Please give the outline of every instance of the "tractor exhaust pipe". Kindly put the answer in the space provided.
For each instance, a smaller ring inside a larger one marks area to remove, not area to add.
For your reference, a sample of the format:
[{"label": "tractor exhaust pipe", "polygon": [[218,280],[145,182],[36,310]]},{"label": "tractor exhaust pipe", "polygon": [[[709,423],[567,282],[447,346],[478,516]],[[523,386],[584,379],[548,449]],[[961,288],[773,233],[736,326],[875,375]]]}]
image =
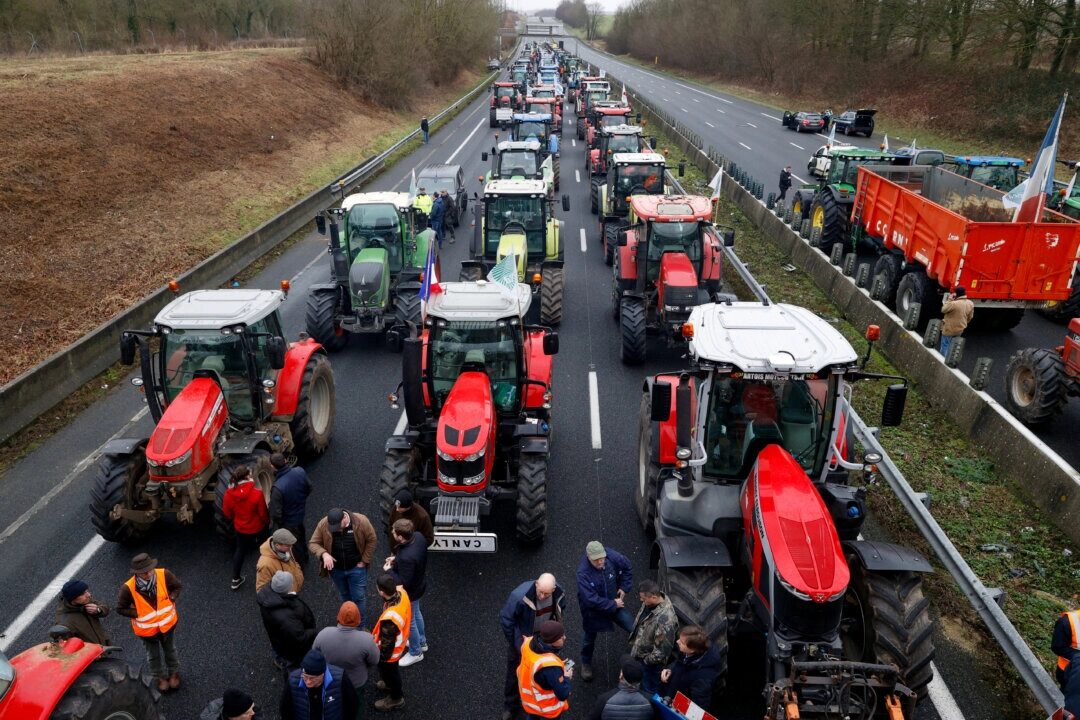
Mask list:
[{"label": "tractor exhaust pipe", "polygon": [[403,341],[403,359],[402,392],[405,413],[409,427],[416,427],[422,425],[425,419],[422,380],[422,362],[423,344],[420,338],[408,338]]},{"label": "tractor exhaust pipe", "polygon": [[677,449],[691,451],[691,422],[691,391],[688,374],[684,373],[680,377],[679,384],[676,391],[676,433]]},{"label": "tractor exhaust pipe", "polygon": [[163,414],[163,409],[159,400],[158,389],[154,382],[154,378],[151,349],[148,342],[139,342],[140,368],[143,379],[143,388],[149,411],[155,425],[159,423]]},{"label": "tractor exhaust pipe", "polygon": [[329,224],[329,248],[332,259],[333,270],[335,279],[340,286],[347,288],[349,276],[349,264],[344,252],[341,247],[340,238],[340,229],[336,218],[331,217]]}]

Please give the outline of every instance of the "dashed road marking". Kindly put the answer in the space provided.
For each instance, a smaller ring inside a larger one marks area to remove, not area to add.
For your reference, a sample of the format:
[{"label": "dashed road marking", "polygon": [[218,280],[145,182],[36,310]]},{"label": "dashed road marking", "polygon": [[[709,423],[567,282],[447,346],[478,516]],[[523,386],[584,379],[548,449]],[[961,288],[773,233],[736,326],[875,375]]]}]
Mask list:
[{"label": "dashed road marking", "polygon": [[805,150],[805,148],[793,142],[789,142],[790,145],[796,148],[801,150]]},{"label": "dashed road marking", "polygon": [[683,107],[679,108],[685,113],[689,113],[688,112],[687,108]]},{"label": "dashed road marking", "polygon": [[782,123],[782,119],[763,112],[758,113],[765,117],[775,120]]},{"label": "dashed road marking", "polygon": [[580,183],[581,181],[580,175],[580,171],[576,169],[575,170],[575,182]]},{"label": "dashed road marking", "polygon": [[582,252],[587,252],[587,244],[586,231],[583,227],[580,230],[580,248]]},{"label": "dashed road marking", "polygon": [[722,114],[726,114],[726,111],[720,108],[716,108],[718,109],[716,110]]},{"label": "dashed road marking", "polygon": [[714,128],[717,127],[711,123],[712,122],[706,121],[705,122],[707,126]]},{"label": "dashed road marking", "polygon": [[757,129],[757,126],[752,123],[748,122],[746,124],[751,127]]},{"label": "dashed road marking", "polygon": [[588,380],[589,388],[590,416],[591,434],[592,446],[594,450],[601,450],[601,440],[600,413],[598,397],[598,385],[596,371],[590,371]]},{"label": "dashed road marking", "polygon": [[753,149],[749,146],[741,142],[739,142],[739,146],[740,145],[746,149],[748,150],[752,150]]}]

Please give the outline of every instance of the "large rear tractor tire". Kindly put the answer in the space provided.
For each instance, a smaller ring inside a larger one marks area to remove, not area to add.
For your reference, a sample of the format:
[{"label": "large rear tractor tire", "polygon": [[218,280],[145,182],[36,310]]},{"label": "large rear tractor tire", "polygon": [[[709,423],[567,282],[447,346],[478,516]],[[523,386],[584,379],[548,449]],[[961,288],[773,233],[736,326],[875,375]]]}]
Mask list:
[{"label": "large rear tractor tire", "polygon": [[560,156],[556,154],[552,157],[553,179],[553,187],[557,192],[560,188],[560,174],[561,167]]},{"label": "large rear tractor tire", "polygon": [[305,317],[306,332],[314,339],[321,344],[330,352],[336,352],[344,348],[347,343],[348,334],[336,323],[338,290],[334,289],[318,289],[308,293]]},{"label": "large rear tractor tire", "polygon": [[1014,353],[1010,358],[1006,368],[1005,384],[1006,404],[1013,415],[1026,425],[1033,426],[1044,425],[1062,412],[1067,402],[1068,380],[1064,363],[1060,355],[1052,350],[1039,348],[1029,348]]},{"label": "large rear tractor tire", "polygon": [[390,449],[386,454],[380,475],[379,484],[379,497],[381,514],[384,527],[389,531],[389,518],[395,502],[396,495],[403,489],[414,490],[418,480],[419,457],[416,450]]},{"label": "large rear tractor tire", "polygon": [[851,578],[845,598],[841,634],[846,659],[858,662],[892,664],[899,668],[901,682],[922,698],[926,696],[928,686],[933,676],[931,665],[934,656],[933,627],[929,611],[930,603],[923,593],[921,575],[911,572],[886,572],[868,571],[853,554],[849,559]]},{"label": "large rear tractor tire", "polygon": [[333,430],[336,413],[336,398],[334,376],[328,358],[323,353],[315,353],[309,359],[302,377],[298,402],[290,427],[297,454],[307,459],[320,455],[327,449]]},{"label": "large rear tractor tire", "polygon": [[248,456],[231,456],[223,459],[215,488],[214,519],[215,529],[220,536],[230,541],[234,538],[235,532],[232,521],[223,514],[224,497],[234,471],[241,465],[247,465],[250,469],[256,485],[263,493],[265,502],[269,505],[271,491],[275,478],[274,469],[270,462],[270,451],[265,449],[257,449]]},{"label": "large rear tractor tire", "polygon": [[599,211],[600,186],[601,182],[597,177],[590,180],[590,210],[592,214],[597,215]]},{"label": "large rear tractor tire", "polygon": [[712,568],[671,569],[661,557],[658,574],[658,583],[670,600],[682,625],[697,625],[705,631],[720,657],[719,672],[714,688],[714,698],[722,693],[725,687],[728,662],[728,627],[726,597],[723,584],[724,576],[720,569]]},{"label": "large rear tractor tire", "polygon": [[1066,325],[1073,317],[1080,317],[1080,271],[1074,274],[1072,285],[1072,292],[1069,298],[1056,304],[1052,307],[1038,310],[1038,312],[1049,319]]},{"label": "large rear tractor tire", "polygon": [[148,479],[145,455],[145,446],[141,446],[129,455],[103,455],[99,460],[91,492],[90,510],[92,523],[99,534],[107,541],[131,544],[141,541],[153,523],[139,523],[124,519],[113,520],[109,515],[117,505],[130,509],[149,509],[149,503],[139,503],[138,499]]},{"label": "large rear tractor tire", "polygon": [[153,680],[148,672],[141,671],[119,658],[100,657],[82,671],[63,695],[49,716],[49,720],[157,720],[161,717],[156,707],[160,695],[152,686]]},{"label": "large rear tractor tire", "polygon": [[848,234],[848,220],[845,211],[850,209],[836,201],[831,192],[821,191],[810,210],[811,227],[821,227],[819,249],[828,256],[836,242],[843,242]]},{"label": "large rear tractor tire", "polygon": [[547,528],[547,489],[546,484],[548,456],[540,454],[523,454],[520,459],[518,469],[516,512],[516,534],[518,539],[525,543],[539,543],[544,540]]},{"label": "large rear tractor tire", "polygon": [[560,325],[563,314],[564,275],[563,268],[558,267],[543,268],[540,291],[541,301],[540,316],[541,324],[551,326]]},{"label": "large rear tractor tire", "polygon": [[647,340],[646,315],[646,308],[642,299],[634,297],[624,297],[621,302],[620,309],[621,351],[620,357],[623,363],[629,365],[640,365],[645,361]]},{"label": "large rear tractor tire", "polygon": [[635,491],[634,501],[636,510],[643,529],[650,538],[655,537],[655,524],[659,474],[660,469],[651,456],[652,429],[651,412],[651,395],[647,392],[642,395],[639,412],[638,453],[638,481]]}]

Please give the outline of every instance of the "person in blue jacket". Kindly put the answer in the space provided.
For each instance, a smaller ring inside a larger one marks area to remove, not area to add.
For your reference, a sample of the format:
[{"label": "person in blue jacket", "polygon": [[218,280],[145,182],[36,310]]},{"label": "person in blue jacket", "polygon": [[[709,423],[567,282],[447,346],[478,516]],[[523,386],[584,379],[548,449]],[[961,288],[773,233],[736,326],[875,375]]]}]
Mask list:
[{"label": "person in blue jacket", "polygon": [[441,195],[437,195],[434,199],[429,216],[429,226],[436,234],[439,249],[441,250],[444,237],[444,221],[446,213],[446,204]]},{"label": "person in blue jacket", "polygon": [[591,681],[593,676],[591,665],[597,632],[610,632],[615,624],[630,634],[634,625],[634,617],[625,606],[625,596],[631,591],[633,581],[630,561],[623,555],[612,549],[605,548],[600,541],[592,541],[587,544],[585,556],[580,562],[577,572],[578,598],[582,617],[583,637],[581,656],[582,663],[581,676],[584,681]]},{"label": "person in blue jacket", "polygon": [[298,466],[291,466],[283,453],[274,453],[270,459],[275,472],[275,480],[272,487],[269,505],[269,512],[272,531],[285,528],[300,540],[294,545],[293,554],[301,568],[305,568],[308,560],[308,549],[305,540],[308,536],[305,529],[306,502],[312,488],[310,480],[305,470]]}]

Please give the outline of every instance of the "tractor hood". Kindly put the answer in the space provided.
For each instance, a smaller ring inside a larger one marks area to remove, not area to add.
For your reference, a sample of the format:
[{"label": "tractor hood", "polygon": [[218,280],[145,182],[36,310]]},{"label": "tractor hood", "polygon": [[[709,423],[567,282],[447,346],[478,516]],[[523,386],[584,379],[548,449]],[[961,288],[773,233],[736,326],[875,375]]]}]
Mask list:
[{"label": "tractor hood", "polygon": [[30,648],[11,659],[10,664],[15,674],[14,680],[0,703],[0,713],[3,717],[21,720],[48,720],[63,696],[83,671],[103,654],[103,647],[74,637],[57,643],[43,643]]},{"label": "tractor hood", "polygon": [[349,276],[350,289],[354,297],[354,305],[361,305],[369,307],[381,306],[387,295],[389,280],[389,268],[387,251],[381,248],[366,248],[357,255],[352,264]]},{"label": "tractor hood", "polygon": [[500,236],[497,248],[497,260],[500,261],[508,255],[513,253],[517,261],[518,277],[519,282],[525,282],[525,266],[528,254],[527,240],[525,235],[517,233],[505,233]]},{"label": "tractor hood", "polygon": [[680,252],[669,252],[663,254],[660,261],[660,267],[658,279],[658,291],[660,304],[671,308],[679,308],[674,312],[682,312],[689,313],[690,307],[697,304],[697,294],[698,278],[694,267],[688,256]]},{"label": "tractor hood", "polygon": [[[440,412],[436,433],[438,484],[441,489],[450,491],[477,490],[484,488],[491,453],[489,446],[494,440],[495,416],[489,377],[484,371],[469,369],[461,373],[447,397]],[[474,351],[465,356],[466,366],[483,358],[472,358]]]},{"label": "tractor hood", "polygon": [[213,442],[228,416],[228,408],[220,386],[213,379],[206,377],[195,377],[166,408],[160,421],[152,432],[146,450],[146,456],[151,478],[161,481],[172,482],[187,479],[209,464]]}]

